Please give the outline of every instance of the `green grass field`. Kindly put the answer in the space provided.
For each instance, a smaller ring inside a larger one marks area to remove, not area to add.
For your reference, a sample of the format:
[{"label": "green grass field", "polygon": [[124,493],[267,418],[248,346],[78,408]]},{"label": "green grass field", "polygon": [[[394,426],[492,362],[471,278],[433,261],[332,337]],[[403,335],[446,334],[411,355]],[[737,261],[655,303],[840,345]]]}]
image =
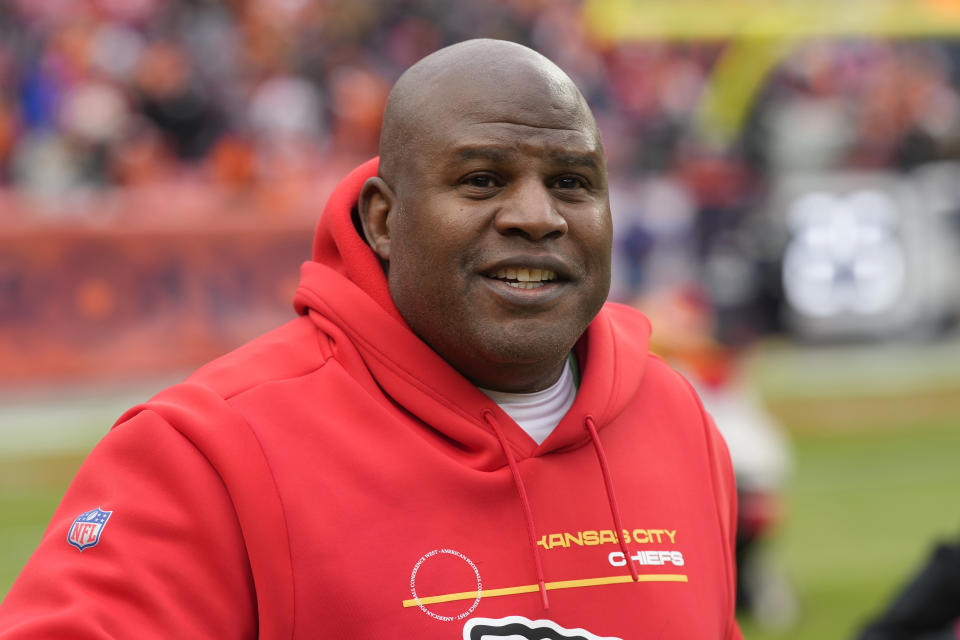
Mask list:
[{"label": "green grass field", "polygon": [[56,507],[83,459],[79,454],[38,455],[12,458],[0,456],[0,562],[0,597],[6,594],[23,565],[38,543]]},{"label": "green grass field", "polygon": [[[773,346],[752,369],[771,410],[782,419],[792,435],[796,468],[788,487],[788,518],[776,539],[773,550],[800,596],[800,619],[792,628],[775,632],[742,622],[747,640],[851,638],[866,618],[881,608],[896,588],[925,557],[935,540],[960,536],[960,360],[955,351],[939,349],[917,355],[914,364],[900,353],[877,361],[872,351],[858,359],[832,353],[817,360]],[[36,450],[13,457],[0,454],[0,596],[5,594],[38,541],[73,474],[80,465],[83,452]],[[97,433],[107,425],[81,425],[83,433]],[[887,374],[879,376],[875,362],[887,362]]]},{"label": "green grass field", "polygon": [[743,628],[746,639],[796,639],[851,638],[866,618],[879,610],[898,586],[925,557],[935,540],[960,536],[960,421],[946,420],[886,429],[876,433],[862,432],[801,434],[795,437],[796,473],[789,490],[789,517],[776,542],[776,552],[799,593],[801,613],[797,626],[782,632],[763,631],[744,621]]},{"label": "green grass field", "polygon": [[749,640],[852,638],[867,619],[878,612],[926,557],[935,541],[960,538],[960,342],[810,349],[770,343],[753,363],[751,373],[772,413],[777,415],[792,435],[796,468],[787,490],[788,518],[771,546],[798,592],[801,616],[794,627],[778,632],[760,629],[745,620],[741,627]]}]

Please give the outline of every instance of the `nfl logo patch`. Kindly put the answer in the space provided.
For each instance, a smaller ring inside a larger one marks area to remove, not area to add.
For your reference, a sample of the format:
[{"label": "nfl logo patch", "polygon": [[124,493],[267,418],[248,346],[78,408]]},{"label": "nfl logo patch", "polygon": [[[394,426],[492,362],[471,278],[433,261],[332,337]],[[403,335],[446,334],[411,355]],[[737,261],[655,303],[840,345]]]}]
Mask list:
[{"label": "nfl logo patch", "polygon": [[68,536],[68,542],[80,551],[98,544],[103,530],[113,511],[104,511],[99,508],[95,508],[78,516],[70,528]]}]

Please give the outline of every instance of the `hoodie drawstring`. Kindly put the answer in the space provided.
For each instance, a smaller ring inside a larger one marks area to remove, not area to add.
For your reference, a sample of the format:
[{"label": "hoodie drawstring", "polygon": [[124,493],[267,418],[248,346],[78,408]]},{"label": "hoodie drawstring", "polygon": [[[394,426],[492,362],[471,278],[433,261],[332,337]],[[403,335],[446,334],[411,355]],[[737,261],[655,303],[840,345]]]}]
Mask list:
[{"label": "hoodie drawstring", "polygon": [[537,547],[536,536],[531,506],[522,480],[516,460],[508,444],[491,412],[483,411],[483,418],[492,428],[504,452],[513,476],[514,484],[519,496],[525,517],[527,529],[537,576],[539,588],[544,609],[549,609],[549,605],[542,564],[539,551]]},{"label": "hoodie drawstring", "polygon": [[613,487],[612,480],[604,452],[592,416],[587,416],[584,421],[585,426],[591,437],[599,462],[606,490],[619,544],[625,560],[630,569],[631,576],[635,582],[639,581],[639,575],[628,550],[623,533],[622,520]]},{"label": "hoodie drawstring", "polygon": [[[537,540],[531,505],[514,455],[499,426],[490,411],[483,411],[483,419],[493,430],[506,456],[521,503],[524,514],[540,592],[544,609],[548,609],[549,605],[541,558],[537,545]],[[629,567],[631,576],[634,582],[639,581],[639,576],[630,555],[623,533],[622,520],[605,454],[592,416],[587,416],[583,422],[589,434],[598,459],[620,548]]]}]

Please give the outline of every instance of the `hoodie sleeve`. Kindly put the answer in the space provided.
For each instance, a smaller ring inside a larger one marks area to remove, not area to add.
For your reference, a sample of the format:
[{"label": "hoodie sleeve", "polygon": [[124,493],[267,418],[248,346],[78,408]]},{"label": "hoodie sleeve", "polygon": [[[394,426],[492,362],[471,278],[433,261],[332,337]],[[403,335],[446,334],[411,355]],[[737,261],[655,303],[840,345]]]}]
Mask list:
[{"label": "hoodie sleeve", "polygon": [[147,409],[115,427],[91,453],[65,495],[38,547],[0,607],[0,640],[61,638],[94,639],[117,638],[254,638],[257,632],[257,612],[252,577],[241,530],[230,497],[221,479],[204,455],[188,440],[157,414]]},{"label": "hoodie sleeve", "polygon": [[742,640],[742,635],[735,618],[736,600],[736,570],[735,551],[737,527],[737,495],[735,478],[727,445],[710,415],[701,409],[707,423],[709,446],[712,453],[713,473],[715,480],[717,507],[724,539],[724,550],[727,555],[727,565],[729,569],[730,625],[727,637],[730,640]]},{"label": "hoodie sleeve", "polygon": [[697,404],[705,432],[716,510],[722,539],[720,544],[727,570],[727,596],[729,619],[725,640],[744,640],[735,617],[736,609],[736,542],[738,509],[736,480],[728,448],[724,439],[711,416],[705,409],[693,386],[684,378],[678,374]]}]

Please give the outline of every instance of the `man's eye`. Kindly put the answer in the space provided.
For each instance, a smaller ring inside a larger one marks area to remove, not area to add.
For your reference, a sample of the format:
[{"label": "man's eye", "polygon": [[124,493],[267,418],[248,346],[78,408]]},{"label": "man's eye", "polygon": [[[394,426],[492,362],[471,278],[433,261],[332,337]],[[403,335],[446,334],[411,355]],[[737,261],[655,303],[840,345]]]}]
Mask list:
[{"label": "man's eye", "polygon": [[581,178],[574,176],[562,176],[554,179],[554,187],[561,189],[578,189],[587,187],[585,181]]},{"label": "man's eye", "polygon": [[470,186],[481,188],[489,188],[497,186],[495,179],[489,175],[482,174],[470,176],[464,181]]}]

